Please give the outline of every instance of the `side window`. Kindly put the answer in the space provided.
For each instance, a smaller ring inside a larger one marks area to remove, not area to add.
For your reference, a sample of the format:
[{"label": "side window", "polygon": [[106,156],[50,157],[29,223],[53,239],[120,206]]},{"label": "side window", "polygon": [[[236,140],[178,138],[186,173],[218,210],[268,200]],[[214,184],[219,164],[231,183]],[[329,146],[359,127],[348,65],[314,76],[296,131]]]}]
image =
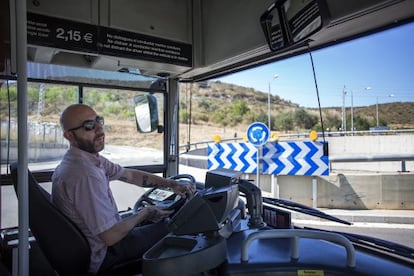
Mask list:
[{"label": "side window", "polygon": [[[105,121],[105,148],[102,153],[107,158],[124,166],[131,166],[158,165],[163,164],[164,159],[163,152],[163,134],[155,132],[147,133],[138,133],[135,116],[135,106],[134,97],[138,95],[145,94],[146,92],[124,90],[93,88],[84,88],[83,99],[84,103],[93,107],[99,115],[103,116]],[[159,124],[163,126],[163,113],[164,93],[153,94],[157,97],[159,116]]]},{"label": "side window", "polygon": [[[83,92],[83,102],[93,107],[97,113],[105,117],[106,147],[102,154],[111,160],[125,166],[142,165],[156,165],[163,164],[163,134],[155,132],[147,133],[138,133],[134,110],[135,106],[134,97],[148,92],[84,87]],[[61,159],[68,147],[68,142],[64,139],[59,122],[60,114],[67,106],[78,102],[78,86],[43,83],[28,83],[28,119],[29,153],[29,167],[32,171],[41,170],[53,170]],[[5,82],[1,87],[0,117],[1,129],[1,154],[2,172],[8,171],[5,164],[17,161],[17,89],[16,82],[9,82],[8,87]],[[159,115],[159,124],[163,126],[164,102],[164,93],[153,94],[157,99]]]},{"label": "side window", "polygon": [[[63,136],[59,122],[60,113],[66,106],[77,102],[78,89],[77,86],[60,85],[56,84],[35,83],[29,82],[27,86],[28,114],[28,154],[29,168],[34,171],[39,170],[50,170],[54,169],[66,150],[68,145]],[[16,82],[9,82],[2,85],[0,109],[1,117],[1,138],[2,144],[1,151],[1,163],[5,164],[13,162],[17,160],[17,131],[18,127],[17,104],[17,87]],[[3,172],[5,172],[7,168]]]},{"label": "side window", "polygon": [[[124,166],[162,165],[164,161],[163,149],[164,134],[155,132],[145,133],[138,132],[136,121],[134,96],[146,94],[148,92],[84,87],[83,92],[83,102],[93,107],[105,120],[106,148],[100,153],[111,160]],[[32,172],[53,170],[59,163],[69,146],[68,142],[64,139],[59,120],[62,111],[68,106],[78,102],[79,96],[79,86],[47,83],[37,83],[29,82],[27,87],[28,99],[28,116],[29,168]],[[17,89],[16,82],[10,81],[9,83],[5,82],[1,85],[0,96],[1,174],[8,173],[8,164],[17,161],[17,126],[18,122],[17,109]],[[1,186],[1,228],[16,226],[18,218],[17,211],[17,198],[13,186]],[[119,205],[120,211],[133,205],[140,191],[137,187],[130,185],[113,185],[115,198]],[[159,125],[164,125],[163,119],[164,109],[164,93],[156,93],[152,94],[157,98]],[[50,183],[42,183],[48,191],[51,187]]]},{"label": "side window", "polygon": [[[27,87],[28,113],[28,165],[30,170],[34,171],[42,171],[53,170],[57,165],[68,147],[68,143],[63,137],[59,122],[60,113],[66,106],[77,102],[78,96],[78,90],[77,86],[72,86],[52,84],[34,83],[28,82]],[[9,171],[8,164],[17,161],[18,123],[17,96],[17,89],[16,82],[12,81],[7,82],[5,81],[1,87],[0,94],[1,154],[1,174],[5,174]],[[18,202],[13,186],[1,186],[1,197],[0,201],[1,205],[1,228],[12,227],[18,225]],[[44,183],[44,187],[50,191],[50,183]]]}]

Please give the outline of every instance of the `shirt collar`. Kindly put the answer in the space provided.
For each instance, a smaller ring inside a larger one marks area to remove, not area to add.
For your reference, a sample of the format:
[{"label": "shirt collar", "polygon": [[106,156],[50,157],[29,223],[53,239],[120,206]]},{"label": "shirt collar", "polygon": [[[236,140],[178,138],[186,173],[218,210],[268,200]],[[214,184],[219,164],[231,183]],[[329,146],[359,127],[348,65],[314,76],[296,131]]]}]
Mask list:
[{"label": "shirt collar", "polygon": [[71,145],[68,151],[72,154],[79,157],[84,160],[86,160],[90,162],[95,165],[95,166],[100,167],[101,163],[101,155],[100,157],[99,153],[90,153],[79,148],[72,146]]}]

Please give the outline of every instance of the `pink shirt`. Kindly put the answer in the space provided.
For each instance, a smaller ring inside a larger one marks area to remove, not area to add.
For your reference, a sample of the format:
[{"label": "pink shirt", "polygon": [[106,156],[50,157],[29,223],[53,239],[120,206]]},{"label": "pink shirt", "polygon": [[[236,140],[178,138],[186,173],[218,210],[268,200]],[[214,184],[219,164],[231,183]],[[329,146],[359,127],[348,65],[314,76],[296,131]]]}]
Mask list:
[{"label": "pink shirt", "polygon": [[64,156],[60,164],[56,169],[52,177],[52,200],[55,205],[76,224],[88,239],[91,249],[91,260],[89,268],[90,272],[97,272],[106,255],[107,246],[97,235],[110,228],[120,220],[117,207],[109,185],[109,181],[118,179],[123,173],[123,169],[120,165],[115,164],[98,154],[92,154],[72,146]]}]

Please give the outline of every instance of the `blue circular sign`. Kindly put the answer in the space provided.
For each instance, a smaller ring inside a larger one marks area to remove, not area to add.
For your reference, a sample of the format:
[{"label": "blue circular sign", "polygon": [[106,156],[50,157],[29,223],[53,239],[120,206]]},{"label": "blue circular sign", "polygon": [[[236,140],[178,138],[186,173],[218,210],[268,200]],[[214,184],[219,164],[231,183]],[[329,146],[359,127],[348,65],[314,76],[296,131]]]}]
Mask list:
[{"label": "blue circular sign", "polygon": [[250,143],[257,147],[264,145],[268,140],[270,135],[270,132],[268,128],[264,123],[258,122],[254,122],[248,127],[247,132],[247,138]]}]

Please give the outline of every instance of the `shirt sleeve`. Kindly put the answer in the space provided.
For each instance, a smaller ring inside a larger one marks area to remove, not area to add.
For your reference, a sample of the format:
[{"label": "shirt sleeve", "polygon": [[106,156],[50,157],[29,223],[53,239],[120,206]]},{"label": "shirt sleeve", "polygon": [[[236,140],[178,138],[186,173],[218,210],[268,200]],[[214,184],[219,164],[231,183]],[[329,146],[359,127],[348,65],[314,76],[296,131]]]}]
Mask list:
[{"label": "shirt sleeve", "polygon": [[104,181],[100,178],[89,175],[89,176],[81,178],[74,192],[74,205],[77,209],[76,211],[85,223],[93,235],[97,235],[109,229],[120,220],[116,204],[112,195],[108,182]]},{"label": "shirt sleeve", "polygon": [[124,168],[118,164],[112,162],[102,156],[100,156],[101,160],[101,163],[105,170],[109,181],[116,180],[120,178],[124,172]]}]

